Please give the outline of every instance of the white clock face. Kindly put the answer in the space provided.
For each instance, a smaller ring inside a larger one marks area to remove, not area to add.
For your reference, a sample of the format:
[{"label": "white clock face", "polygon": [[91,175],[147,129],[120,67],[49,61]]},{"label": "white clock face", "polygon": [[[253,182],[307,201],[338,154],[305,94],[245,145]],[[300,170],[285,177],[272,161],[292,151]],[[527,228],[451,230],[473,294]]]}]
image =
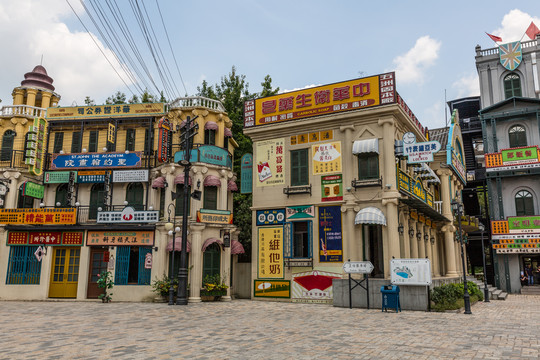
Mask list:
[{"label": "white clock face", "polygon": [[408,132],[403,135],[403,140],[404,144],[411,144],[416,142],[416,138],[413,132]]}]

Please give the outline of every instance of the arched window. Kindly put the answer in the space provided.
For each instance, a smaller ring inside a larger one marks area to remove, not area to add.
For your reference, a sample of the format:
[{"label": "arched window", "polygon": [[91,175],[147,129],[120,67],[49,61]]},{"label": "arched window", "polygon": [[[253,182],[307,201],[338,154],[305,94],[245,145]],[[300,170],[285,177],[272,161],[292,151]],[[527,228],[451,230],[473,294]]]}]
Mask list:
[{"label": "arched window", "polygon": [[217,210],[217,206],[218,188],[215,186],[205,186],[204,190],[204,194],[203,207],[205,209]]},{"label": "arched window", "polygon": [[103,183],[97,183],[92,186],[90,195],[90,199],[89,214],[88,219],[97,219],[97,211],[99,207],[104,207],[105,193],[105,188]]},{"label": "arched window", "polygon": [[[68,184],[61,184],[57,187],[55,197],[55,207],[67,207],[72,205],[68,203]],[[61,205],[57,206],[58,202]]]},{"label": "arched window", "polygon": [[521,190],[516,194],[515,198],[516,212],[516,216],[521,216],[534,215],[533,198],[530,192],[525,190]]},{"label": "arched window", "polygon": [[143,204],[144,188],[141,183],[130,183],[126,190],[126,201],[128,202],[128,206],[132,207],[136,210],[143,210]]},{"label": "arched window", "polygon": [[516,73],[511,73],[505,77],[503,82],[505,94],[505,99],[507,99],[514,96],[522,96],[520,78]]},{"label": "arched window", "polygon": [[527,146],[526,131],[524,127],[520,125],[516,125],[512,127],[511,127],[509,131],[509,144],[511,148],[516,147],[518,147]]},{"label": "arched window", "polygon": [[207,276],[215,276],[216,274],[220,274],[221,249],[219,244],[213,243],[206,248],[203,255],[203,271],[202,275],[203,279]]},{"label": "arched window", "polygon": [[2,143],[0,153],[0,161],[10,161],[12,157],[13,148],[14,140],[16,134],[13,130],[8,130],[4,132],[2,139]]}]

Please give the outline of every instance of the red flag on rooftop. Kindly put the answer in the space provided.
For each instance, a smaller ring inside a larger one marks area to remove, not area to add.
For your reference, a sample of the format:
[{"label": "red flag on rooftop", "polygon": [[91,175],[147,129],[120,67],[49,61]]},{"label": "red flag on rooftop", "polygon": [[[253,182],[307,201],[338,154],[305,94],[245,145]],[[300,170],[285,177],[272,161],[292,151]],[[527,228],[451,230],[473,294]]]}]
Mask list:
[{"label": "red flag on rooftop", "polygon": [[494,35],[492,35],[486,32],[487,35],[495,42],[502,42],[502,38]]},{"label": "red flag on rooftop", "polygon": [[533,23],[535,22],[531,22],[531,23],[526,31],[526,33],[530,39],[534,40],[536,37],[536,35],[540,33],[540,29]]}]

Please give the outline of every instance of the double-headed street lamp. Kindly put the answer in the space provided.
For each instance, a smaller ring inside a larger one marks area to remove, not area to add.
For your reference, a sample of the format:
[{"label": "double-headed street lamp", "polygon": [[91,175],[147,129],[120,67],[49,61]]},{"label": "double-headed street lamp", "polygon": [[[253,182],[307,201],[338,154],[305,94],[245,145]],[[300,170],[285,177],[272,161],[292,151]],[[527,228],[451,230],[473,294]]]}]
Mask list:
[{"label": "double-headed street lamp", "polygon": [[479,225],[479,229],[481,232],[481,237],[482,255],[483,263],[484,283],[484,302],[489,302],[489,294],[487,282],[486,263],[486,258],[484,244],[484,235],[485,227],[482,222]]},{"label": "double-headed street lamp", "polygon": [[[175,253],[176,233],[180,231],[180,227],[176,227],[175,219],[176,213],[176,206],[172,203],[170,203],[167,209],[168,213],[168,221],[165,225],[165,229],[167,230],[169,235],[172,235],[173,242],[172,243],[172,252],[169,275],[170,274],[169,302],[169,306],[174,304],[174,285],[173,287],[175,277],[174,274],[174,263]],[[171,224],[171,206],[174,208],[173,221]],[[181,241],[184,242],[184,240]]]},{"label": "double-headed street lamp", "polygon": [[463,205],[454,198],[451,203],[452,208],[457,219],[459,228],[459,237],[461,253],[462,265],[463,271],[464,293],[464,305],[465,309],[464,314],[472,314],[471,310],[470,299],[470,295],[468,291],[467,281],[466,276],[466,270],[464,254],[463,241],[462,230],[461,219],[463,212]]}]

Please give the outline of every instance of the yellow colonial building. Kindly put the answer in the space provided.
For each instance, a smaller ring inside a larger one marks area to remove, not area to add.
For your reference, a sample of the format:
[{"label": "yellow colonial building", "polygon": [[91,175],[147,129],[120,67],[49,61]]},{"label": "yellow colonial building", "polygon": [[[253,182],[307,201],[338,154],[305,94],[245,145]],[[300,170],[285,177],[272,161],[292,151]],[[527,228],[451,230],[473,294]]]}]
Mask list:
[{"label": "yellow colonial building", "polygon": [[[190,302],[201,301],[200,292],[204,276],[218,276],[229,287],[223,300],[230,300],[234,289],[230,281],[233,255],[244,252],[232,222],[232,192],[237,190],[236,177],[232,170],[233,153],[237,145],[232,136],[231,122],[220,102],[199,97],[179,98],[168,104],[156,103],[60,107],[51,79],[42,66],[37,66],[13,92],[13,106],[4,106],[0,113],[2,144],[0,159],[0,276],[0,299],[26,300],[54,298],[95,299],[103,291],[97,287],[98,273],[110,271],[115,282],[113,301],[145,301],[154,299],[151,283],[166,276],[177,277],[182,240],[180,227],[184,216],[188,216],[187,245],[189,264]],[[181,148],[180,137],[188,116],[198,128],[189,157],[190,165],[189,179],[185,179],[184,168],[178,163],[185,158],[185,149]],[[189,186],[188,194],[197,193],[190,199],[186,214],[183,207],[184,186]]]}]

